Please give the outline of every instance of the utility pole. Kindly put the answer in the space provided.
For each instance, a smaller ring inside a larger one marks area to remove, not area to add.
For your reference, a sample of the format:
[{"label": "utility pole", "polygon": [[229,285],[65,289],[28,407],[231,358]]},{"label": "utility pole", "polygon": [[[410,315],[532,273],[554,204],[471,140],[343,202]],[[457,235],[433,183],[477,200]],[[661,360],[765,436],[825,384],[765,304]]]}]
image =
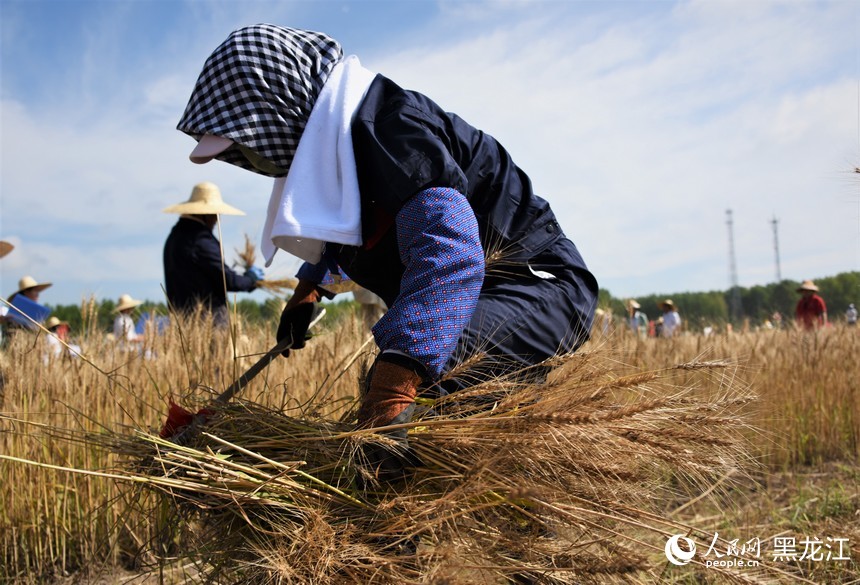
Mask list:
[{"label": "utility pole", "polygon": [[775,256],[776,278],[776,282],[780,283],[782,280],[781,276],[780,259],[778,237],[778,219],[774,216],[771,222],[773,229],[773,235]]},{"label": "utility pole", "polygon": [[730,322],[737,322],[740,316],[741,308],[741,302],[737,271],[734,242],[732,209],[726,210],[729,242],[729,250],[730,288]]}]

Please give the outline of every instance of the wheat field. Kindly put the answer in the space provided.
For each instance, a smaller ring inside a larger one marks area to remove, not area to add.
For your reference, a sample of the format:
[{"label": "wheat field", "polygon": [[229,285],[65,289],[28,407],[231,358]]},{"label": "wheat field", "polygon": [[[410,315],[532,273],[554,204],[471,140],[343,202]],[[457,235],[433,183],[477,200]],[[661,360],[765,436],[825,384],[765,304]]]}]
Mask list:
[{"label": "wheat field", "polygon": [[[594,333],[592,340],[554,373],[557,388],[587,389],[613,387],[590,412],[591,420],[563,421],[540,412],[540,424],[569,424],[577,434],[596,420],[628,422],[641,434],[661,427],[663,440],[677,434],[678,452],[669,456],[655,446],[662,466],[634,485],[618,479],[635,467],[635,454],[607,441],[600,457],[585,452],[600,473],[583,477],[600,478],[617,498],[649,504],[628,517],[651,528],[666,519],[704,534],[720,532],[769,537],[789,533],[847,537],[853,548],[860,537],[856,457],[860,420],[856,362],[860,341],[857,330],[835,327],[811,335],[793,331],[772,331],[716,337],[685,336],[669,340],[638,340],[620,329]],[[89,324],[80,337],[82,358],[45,356],[44,338],[17,334],[2,354],[3,389],[0,413],[0,578],[5,582],[178,582],[200,578],[173,549],[152,547],[166,519],[158,514],[157,494],[131,486],[122,460],[85,437],[130,435],[138,431],[157,433],[165,419],[169,398],[192,409],[205,405],[273,344],[270,331],[248,327],[235,318],[233,331],[215,331],[193,320],[175,324],[161,337],[149,332],[142,350],[124,351]],[[373,357],[373,343],[358,317],[322,329],[306,348],[272,364],[242,392],[241,399],[267,410],[340,421],[353,408],[362,369]],[[666,582],[847,582],[860,577],[856,561],[771,563],[773,572],[750,572],[669,566],[659,547],[666,537],[651,538],[648,550],[605,536],[620,529],[614,516],[612,525],[593,523],[604,545],[591,568],[565,580],[557,574],[539,574],[536,582],[654,582],[656,577]],[[414,582],[502,582],[460,570],[461,581],[445,571],[446,560],[437,554],[431,567],[408,574]],[[673,410],[672,403],[695,399],[704,421],[699,433],[689,411]],[[679,486],[672,467],[682,470],[691,483]],[[572,398],[558,396],[576,413]],[[634,534],[632,543],[649,541]],[[572,512],[556,509],[557,518]]]}]

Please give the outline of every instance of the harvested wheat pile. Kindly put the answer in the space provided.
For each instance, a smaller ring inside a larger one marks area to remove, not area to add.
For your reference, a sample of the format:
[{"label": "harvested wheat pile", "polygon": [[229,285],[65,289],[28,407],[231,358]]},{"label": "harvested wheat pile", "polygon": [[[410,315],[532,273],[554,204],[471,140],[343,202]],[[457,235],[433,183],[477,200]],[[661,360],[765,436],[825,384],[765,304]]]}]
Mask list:
[{"label": "harvested wheat pile", "polygon": [[[483,383],[456,395],[421,402],[421,412],[409,426],[410,445],[422,462],[407,481],[392,485],[377,483],[361,465],[361,445],[387,438],[369,431],[354,431],[352,410],[335,421],[318,416],[321,404],[309,403],[293,411],[272,410],[247,401],[222,407],[181,446],[147,432],[88,435],[83,439],[121,456],[122,466],[112,474],[157,497],[129,498],[152,506],[149,512],[165,529],[148,548],[156,557],[195,562],[201,579],[213,582],[280,583],[506,583],[653,582],[664,568],[663,546],[668,534],[696,532],[664,518],[667,502],[686,502],[728,477],[739,477],[749,465],[742,439],[742,406],[754,398],[747,387],[735,381],[736,367],[723,362],[685,364],[668,370],[617,376],[608,360],[593,352],[562,358],[546,385],[523,385],[504,380]],[[698,375],[723,377],[719,395],[702,396],[693,380]],[[722,574],[731,581],[749,581],[764,571]]]}]

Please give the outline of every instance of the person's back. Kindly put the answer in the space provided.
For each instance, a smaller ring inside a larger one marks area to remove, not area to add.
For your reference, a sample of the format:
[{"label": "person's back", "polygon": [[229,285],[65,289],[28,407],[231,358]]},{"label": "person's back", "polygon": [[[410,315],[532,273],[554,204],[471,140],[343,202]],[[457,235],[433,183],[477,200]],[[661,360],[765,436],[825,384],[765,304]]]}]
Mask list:
[{"label": "person's back", "polygon": [[216,269],[216,264],[220,264],[220,252],[217,258],[212,258],[212,246],[217,247],[217,242],[206,226],[190,218],[182,217],[174,226],[165,243],[163,256],[167,299],[173,309],[188,312],[193,311],[200,303],[209,310],[227,304],[220,270]]},{"label": "person's back", "polygon": [[227,292],[240,291],[250,292],[256,288],[256,282],[262,278],[262,271],[254,267],[248,269],[242,276],[223,264],[220,244],[212,232],[221,214],[244,215],[241,211],[223,202],[220,192],[214,184],[204,182],[195,186],[188,201],[166,208],[164,212],[182,214],[166,240],[163,253],[166,295],[172,309],[189,314],[200,306],[216,315],[216,321],[226,323]]}]

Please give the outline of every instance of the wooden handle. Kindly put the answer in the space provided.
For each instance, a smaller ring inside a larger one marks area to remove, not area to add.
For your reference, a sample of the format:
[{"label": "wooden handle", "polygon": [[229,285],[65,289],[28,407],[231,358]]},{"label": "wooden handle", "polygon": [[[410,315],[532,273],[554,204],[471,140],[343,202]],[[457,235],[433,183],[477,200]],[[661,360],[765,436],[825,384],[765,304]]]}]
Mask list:
[{"label": "wooden handle", "polygon": [[255,363],[251,366],[222,393],[215,400],[216,403],[226,403],[236,394],[240,391],[255,377],[264,369],[268,366],[270,362],[278,356],[285,350],[290,348],[292,343],[289,337],[281,340]]}]

